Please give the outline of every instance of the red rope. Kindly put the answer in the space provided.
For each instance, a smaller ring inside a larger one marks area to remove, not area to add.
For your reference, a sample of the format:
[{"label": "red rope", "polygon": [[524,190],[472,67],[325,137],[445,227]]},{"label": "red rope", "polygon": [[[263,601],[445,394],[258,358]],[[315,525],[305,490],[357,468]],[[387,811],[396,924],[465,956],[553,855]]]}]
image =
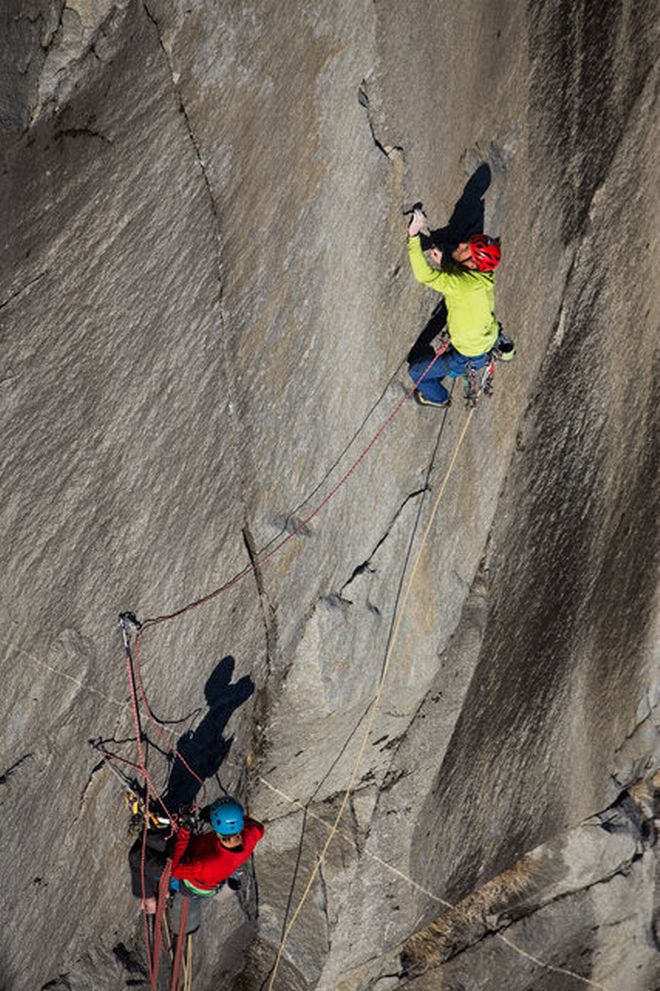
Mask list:
[{"label": "red rope", "polygon": [[[113,759],[117,759],[133,767],[143,775],[146,785],[145,811],[148,815],[150,793],[151,791],[176,829],[175,823],[161,796],[153,784],[147,770],[143,752],[138,703],[135,680],[148,718],[167,747],[199,783],[205,796],[205,783],[192,769],[183,757],[161,730],[148,701],[141,674],[139,655],[140,641],[146,629],[174,619],[216,598],[237,584],[280,551],[314,519],[346,483],[360,465],[439,358],[449,348],[449,342],[445,341],[440,346],[420,377],[398,402],[359,455],[311,513],[298,523],[296,527],[269,549],[257,554],[248,565],[224,584],[202,597],[168,614],[146,620],[135,636],[133,667],[128,652],[126,658],[139,761],[137,765],[116,755],[106,754]],[[145,862],[147,819],[145,815],[141,863],[143,910],[150,982],[158,979],[158,961],[151,957],[148,923],[145,902],[146,883],[145,872]],[[172,976],[171,988],[178,987],[178,973],[185,934],[185,919],[187,915],[188,899],[183,899],[182,915]]]},{"label": "red rope", "polygon": [[[161,949],[161,942],[159,928],[159,919],[155,919],[153,947],[150,940],[146,887],[146,855],[151,791],[165,811],[173,828],[177,828],[161,796],[153,784],[146,766],[142,738],[137,695],[129,645],[126,632],[124,634],[126,668],[129,682],[131,705],[135,728],[138,757],[138,764],[103,751],[108,757],[119,760],[134,767],[145,779],[145,791],[144,806],[145,812],[140,855],[140,875],[144,931],[149,980],[152,991],[156,991]],[[159,883],[159,905],[161,900],[161,887]]]},{"label": "red rope", "polygon": [[[142,679],[139,663],[139,647],[142,630],[137,633],[135,640],[134,661],[136,675],[141,699],[145,708],[147,716],[152,723],[157,734],[167,747],[183,765],[193,778],[201,785],[202,803],[206,800],[206,786],[204,780],[198,776],[178,750],[177,748],[172,745],[171,741],[161,730],[157,719],[152,711],[147,698]],[[192,808],[197,808],[198,804],[194,803]]]},{"label": "red rope", "polygon": [[134,679],[131,664],[130,652],[126,648],[125,653],[125,660],[130,690],[130,698],[136,733],[136,739],[138,755],[138,760],[140,769],[145,769],[145,764],[142,743],[142,738],[140,725],[138,705]]},{"label": "red rope", "polygon": [[[158,720],[151,709],[143,683],[140,664],[140,641],[145,631],[149,628],[174,619],[220,596],[276,554],[306,527],[317,516],[349,479],[371,450],[438,359],[449,348],[449,342],[445,341],[440,346],[420,377],[398,402],[357,458],[312,512],[281,540],[268,550],[256,555],[252,562],[225,583],[206,595],[169,614],[145,620],[135,637],[133,663],[140,697],[147,715],[160,739],[201,786],[203,803],[205,801],[206,789],[205,783],[193,770],[168,737],[161,731]],[[126,661],[131,691],[131,702],[133,710],[140,763],[138,769],[145,779],[149,780],[143,758],[135,683],[129,657]],[[153,782],[151,786],[154,796],[165,810],[168,817],[173,820]]]},{"label": "red rope", "polygon": [[170,986],[170,991],[179,991],[179,985],[181,966],[184,949],[187,939],[187,935],[186,931],[190,904],[190,898],[181,895],[181,904],[178,931],[176,941],[176,947],[172,970]]},{"label": "red rope", "polygon": [[144,777],[146,783],[162,808],[166,816],[170,821],[173,829],[176,830],[176,816],[170,812],[156,788],[145,766],[143,766],[119,755],[108,751],[101,747],[97,747],[98,751],[105,757],[110,760],[119,762],[128,766],[135,770]]},{"label": "red rope", "polygon": [[352,475],[383,434],[389,425],[431,369],[437,360],[449,348],[449,341],[444,341],[435,352],[434,356],[420,377],[399,401],[357,458],[313,511],[306,517],[285,537],[268,550],[256,555],[250,564],[222,585],[204,596],[168,614],[145,620],[136,638],[136,670],[139,685],[141,681],[137,657],[139,640],[146,629],[174,619],[214,599],[238,583],[281,550],[313,520],[344,485]]},{"label": "red rope", "polygon": [[151,991],[157,991],[162,947],[162,927],[166,904],[168,897],[172,862],[169,857],[159,880],[158,891],[157,909],[154,919],[153,952],[152,956],[153,962],[150,975]]},{"label": "red rope", "polygon": [[[154,971],[154,964],[151,951],[148,915],[146,907],[146,884],[145,867],[148,825],[147,815],[145,814],[143,829],[140,864],[141,878],[142,910],[145,938],[146,951],[150,984]],[[147,782],[145,794],[145,809],[148,809],[149,793],[149,785]]]}]

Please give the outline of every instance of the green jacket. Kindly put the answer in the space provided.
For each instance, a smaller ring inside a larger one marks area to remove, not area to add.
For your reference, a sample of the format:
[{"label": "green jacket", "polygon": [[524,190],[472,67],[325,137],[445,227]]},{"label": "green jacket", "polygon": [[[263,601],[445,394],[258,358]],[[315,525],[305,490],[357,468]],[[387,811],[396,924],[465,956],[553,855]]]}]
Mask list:
[{"label": "green jacket", "polygon": [[408,252],[414,276],[420,282],[443,294],[448,312],[447,326],[452,345],[461,354],[470,357],[488,352],[494,345],[499,333],[499,328],[494,312],[494,276],[492,272],[482,272],[466,269],[452,263],[444,263],[441,270],[434,269],[425,258],[419,236],[408,237]]}]

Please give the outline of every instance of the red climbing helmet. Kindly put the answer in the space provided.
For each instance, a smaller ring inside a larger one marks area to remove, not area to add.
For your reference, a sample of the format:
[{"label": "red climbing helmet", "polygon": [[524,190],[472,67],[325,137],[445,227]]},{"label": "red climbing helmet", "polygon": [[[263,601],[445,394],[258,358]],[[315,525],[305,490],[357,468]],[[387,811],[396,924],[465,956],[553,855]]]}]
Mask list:
[{"label": "red climbing helmet", "polygon": [[501,258],[501,251],[499,243],[499,239],[495,239],[483,234],[474,234],[469,239],[469,244],[473,260],[479,271],[486,272],[492,271],[499,265]]}]

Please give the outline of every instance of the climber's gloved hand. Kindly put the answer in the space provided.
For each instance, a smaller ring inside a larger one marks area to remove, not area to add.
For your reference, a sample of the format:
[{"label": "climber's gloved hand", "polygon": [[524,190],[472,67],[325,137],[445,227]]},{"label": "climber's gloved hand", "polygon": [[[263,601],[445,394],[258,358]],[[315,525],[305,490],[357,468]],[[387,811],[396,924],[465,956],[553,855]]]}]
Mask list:
[{"label": "climber's gloved hand", "polygon": [[419,207],[415,207],[408,228],[408,235],[411,237],[418,235],[427,225],[427,219],[423,210]]},{"label": "climber's gloved hand", "polygon": [[197,819],[196,813],[191,806],[184,806],[179,811],[177,817],[177,823],[179,827],[189,832],[193,829],[196,823]]},{"label": "climber's gloved hand", "polygon": [[235,891],[240,890],[242,884],[241,875],[235,874],[227,877],[227,884],[230,890]]}]

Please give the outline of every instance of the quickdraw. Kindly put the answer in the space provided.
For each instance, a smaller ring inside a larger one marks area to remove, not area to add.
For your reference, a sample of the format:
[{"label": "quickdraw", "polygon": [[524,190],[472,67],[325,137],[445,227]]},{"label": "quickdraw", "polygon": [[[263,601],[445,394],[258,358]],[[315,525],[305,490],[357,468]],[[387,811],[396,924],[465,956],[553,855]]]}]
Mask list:
[{"label": "quickdraw", "polygon": [[148,827],[154,829],[158,830],[170,828],[171,824],[170,820],[163,816],[158,815],[150,809],[146,810],[144,799],[138,794],[131,790],[127,790],[124,794],[124,802],[131,815],[128,831],[129,835],[137,836],[143,831],[144,823],[146,817]]},{"label": "quickdraw", "polygon": [[497,359],[490,352],[487,363],[482,370],[476,370],[471,363],[469,363],[464,374],[464,388],[465,404],[467,409],[474,409],[478,404],[479,398],[482,393],[488,396],[493,395],[493,383],[495,362]]},{"label": "quickdraw", "polygon": [[494,346],[488,353],[486,363],[480,375],[469,361],[463,374],[465,403],[467,409],[473,409],[477,406],[480,395],[492,396],[494,389],[494,373],[496,361],[506,361],[511,359],[515,353],[515,347],[512,340],[502,332],[500,324],[500,333]]},{"label": "quickdraw", "polygon": [[128,836],[135,836],[142,832],[146,818],[148,828],[160,830],[172,827],[171,820],[163,815],[159,815],[150,808],[146,809],[144,790],[137,780],[125,773],[112,762],[119,758],[105,749],[100,739],[90,741],[91,746],[102,755],[102,764],[110,770],[123,787],[123,802],[131,816],[128,831]]}]

